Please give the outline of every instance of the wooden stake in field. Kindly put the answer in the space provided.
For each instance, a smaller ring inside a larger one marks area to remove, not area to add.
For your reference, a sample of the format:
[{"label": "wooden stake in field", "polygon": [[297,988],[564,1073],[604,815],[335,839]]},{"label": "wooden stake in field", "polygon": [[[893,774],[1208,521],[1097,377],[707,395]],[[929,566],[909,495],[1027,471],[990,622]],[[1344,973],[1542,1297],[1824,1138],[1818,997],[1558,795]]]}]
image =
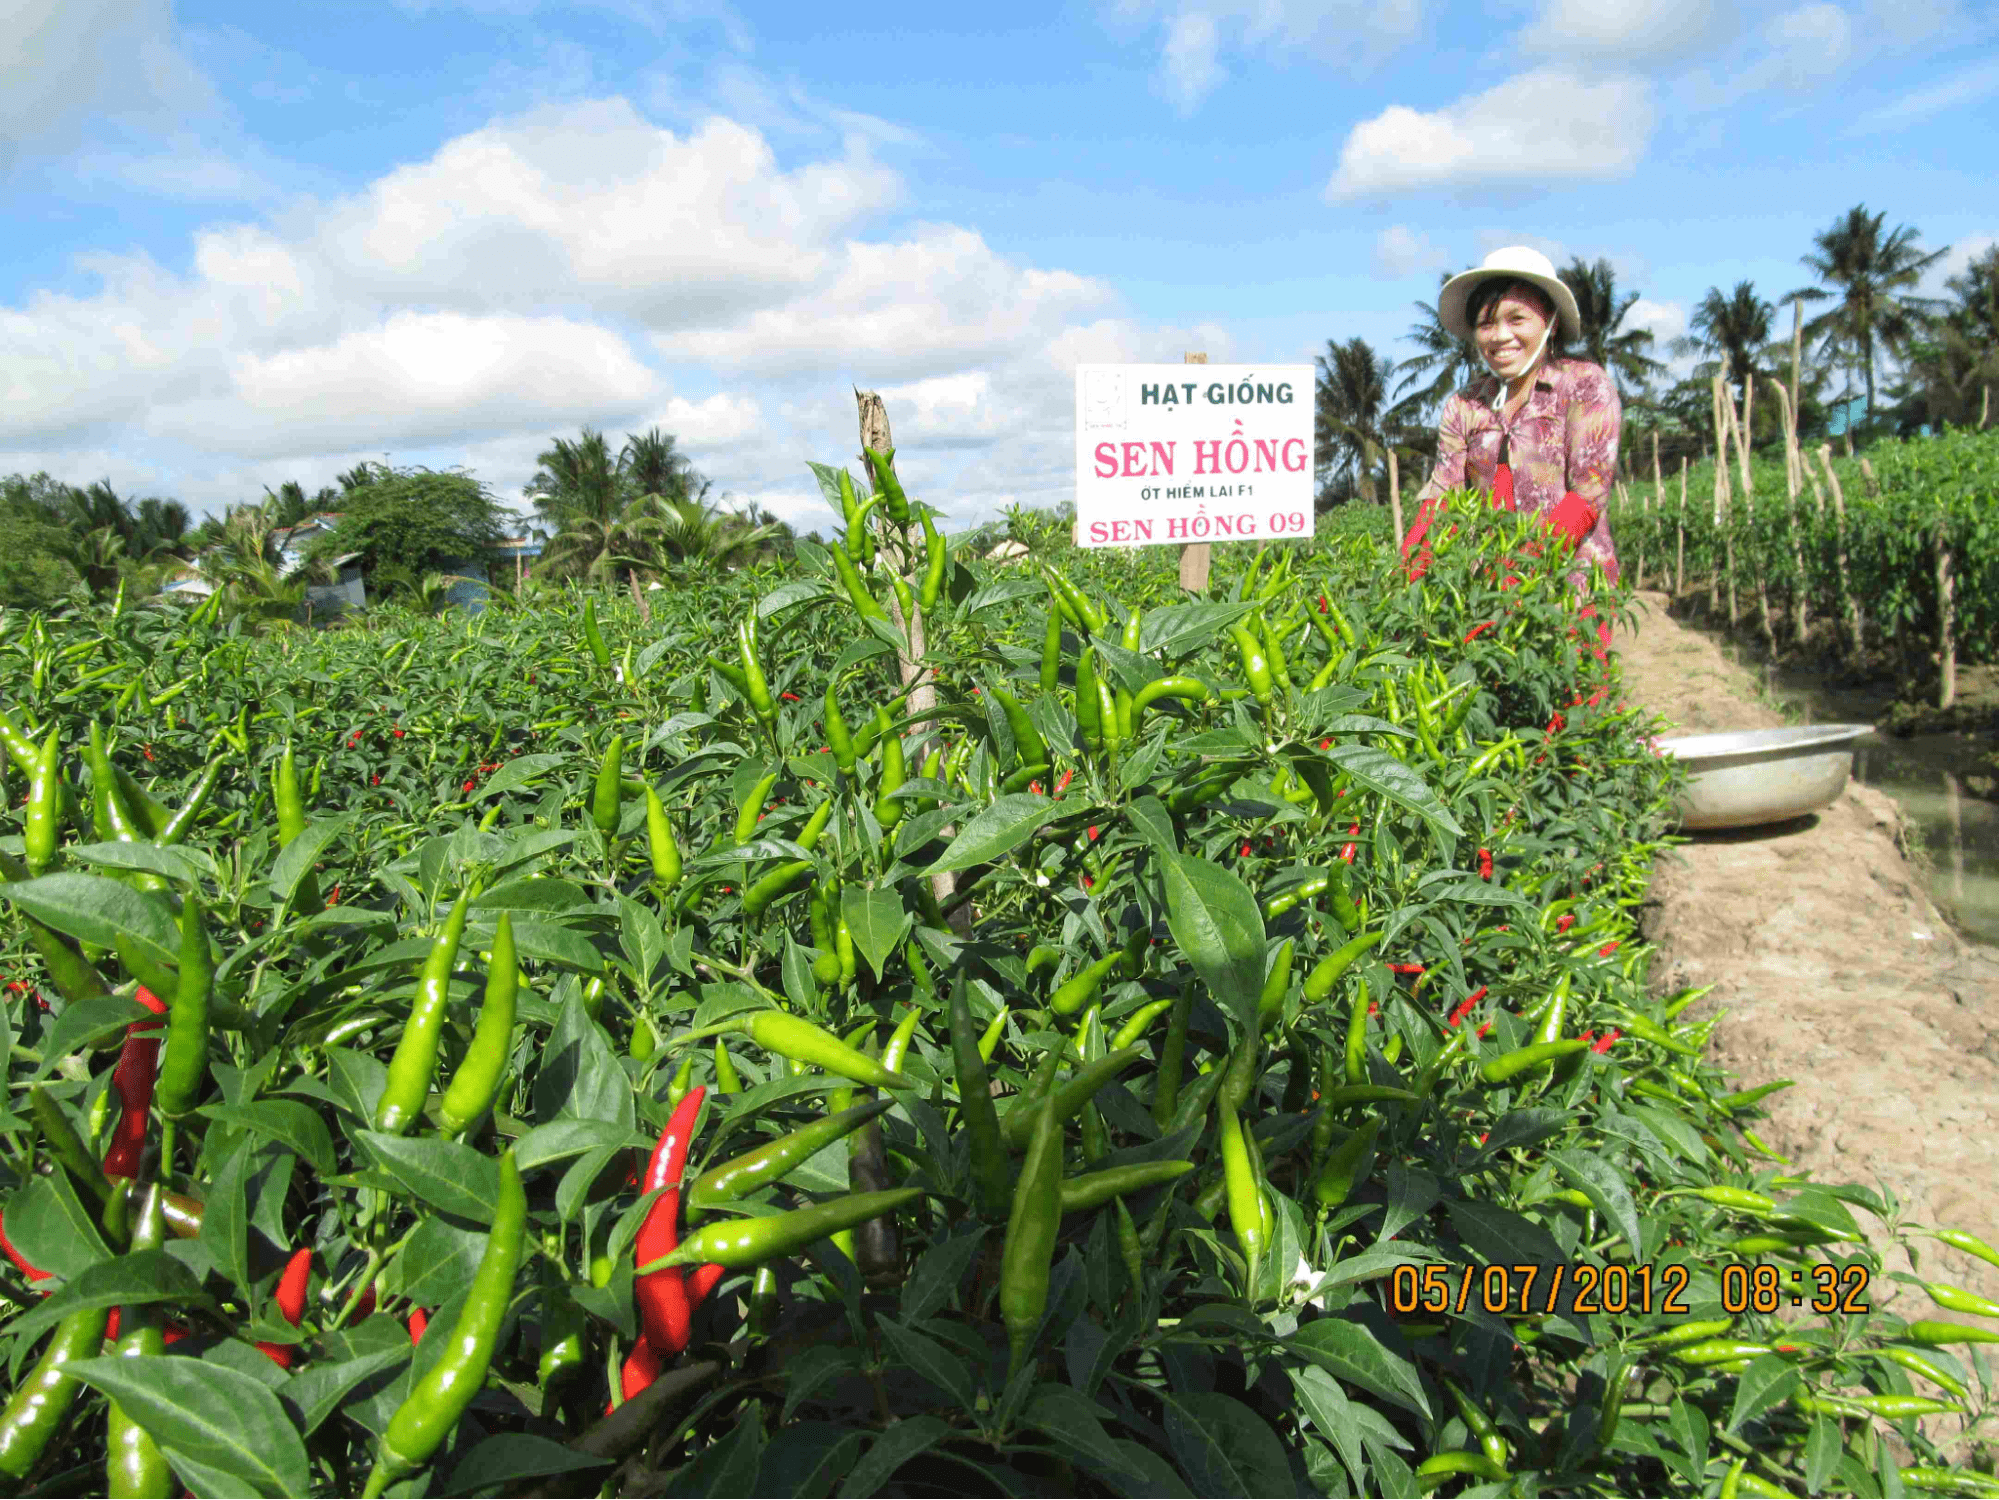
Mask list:
[{"label": "wooden stake in field", "polygon": [[1833,496],[1836,528],[1836,558],[1841,596],[1849,616],[1855,662],[1859,661],[1862,653],[1864,620],[1857,600],[1851,588],[1846,547],[1845,517],[1842,488],[1832,465],[1830,444],[1822,444],[1818,450],[1818,456]]},{"label": "wooden stake in field", "polygon": [[[1210,544],[1206,542],[1184,543],[1180,557],[1179,582],[1183,590],[1197,594],[1205,594],[1208,588],[1210,575]],[[1190,352],[1183,354],[1183,364],[1204,365],[1208,362],[1206,352]]]},{"label": "wooden stake in field", "polygon": [[1790,396],[1782,382],[1769,377],[1780,404],[1780,415],[1786,446],[1787,494],[1786,503],[1787,530],[1790,538],[1795,580],[1792,593],[1794,640],[1801,648],[1806,642],[1809,581],[1805,568],[1796,512],[1800,486],[1795,441],[1794,409]]},{"label": "wooden stake in field", "polygon": [[1404,535],[1402,510],[1400,500],[1398,463],[1395,451],[1391,446],[1387,452],[1388,494],[1395,543],[1398,548]]},{"label": "wooden stake in field", "polygon": [[1687,489],[1688,457],[1683,452],[1679,478],[1679,501],[1676,522],[1676,549],[1674,593],[1676,597],[1684,591],[1684,554]]}]

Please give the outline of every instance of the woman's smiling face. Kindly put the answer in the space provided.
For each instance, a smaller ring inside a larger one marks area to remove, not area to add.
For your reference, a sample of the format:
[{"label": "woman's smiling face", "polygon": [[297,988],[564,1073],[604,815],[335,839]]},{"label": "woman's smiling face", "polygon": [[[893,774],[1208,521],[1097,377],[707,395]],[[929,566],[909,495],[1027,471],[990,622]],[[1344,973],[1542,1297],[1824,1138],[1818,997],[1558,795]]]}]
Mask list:
[{"label": "woman's smiling face", "polygon": [[1475,330],[1475,341],[1489,368],[1506,380],[1516,379],[1527,372],[1531,360],[1537,358],[1552,317],[1517,287],[1503,293],[1481,311]]}]

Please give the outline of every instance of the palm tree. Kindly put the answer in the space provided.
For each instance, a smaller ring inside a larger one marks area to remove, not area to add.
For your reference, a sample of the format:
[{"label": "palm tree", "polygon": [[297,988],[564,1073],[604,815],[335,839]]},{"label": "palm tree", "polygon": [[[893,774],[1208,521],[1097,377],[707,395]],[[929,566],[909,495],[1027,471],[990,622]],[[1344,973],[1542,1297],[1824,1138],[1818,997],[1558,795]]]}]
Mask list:
[{"label": "palm tree", "polygon": [[[1395,393],[1414,414],[1432,419],[1448,396],[1488,372],[1472,341],[1456,337],[1444,328],[1436,304],[1419,301],[1413,304],[1421,318],[1404,337],[1424,352],[1398,366],[1404,376]],[[1440,273],[1440,286],[1449,280],[1450,272]],[[1418,384],[1428,375],[1428,384]]]},{"label": "palm tree", "polygon": [[[641,496],[653,495],[668,500],[683,498],[692,493],[698,498],[705,497],[710,483],[701,479],[684,453],[675,451],[675,438],[654,428],[643,435],[628,434],[626,444],[620,455],[620,465],[632,488]],[[700,490],[693,488],[698,480]]]},{"label": "palm tree", "polygon": [[726,512],[692,497],[666,502],[661,508],[663,524],[658,536],[662,551],[680,563],[698,563],[711,568],[734,567],[753,559],[780,530],[776,523],[754,524],[742,515]]},{"label": "palm tree", "polygon": [[143,558],[163,552],[181,556],[186,549],[192,518],[186,506],[178,501],[149,497],[138,501],[132,545],[135,554]]},{"label": "palm tree", "polygon": [[1718,372],[1737,387],[1738,400],[1757,373],[1756,363],[1770,339],[1774,309],[1770,303],[1756,296],[1752,281],[1739,281],[1731,294],[1725,297],[1718,288],[1710,287],[1689,318],[1691,336],[1675,340],[1672,351],[1678,355],[1697,354],[1709,356],[1706,363],[1696,366],[1692,374],[1710,380]]},{"label": "palm tree", "polygon": [[1877,358],[1881,349],[1899,358],[1943,303],[1908,291],[1948,249],[1925,253],[1918,246],[1919,231],[1906,225],[1884,235],[1885,213],[1869,214],[1862,203],[1813,239],[1818,251],[1800,258],[1823,284],[1789,293],[1781,300],[1834,301],[1834,306],[1805,324],[1806,337],[1819,340],[1818,355],[1843,356],[1846,367],[1864,376],[1867,417],[1874,416]]},{"label": "palm tree", "polygon": [[1971,428],[1991,423],[1992,390],[1999,385],[1999,247],[1971,260],[1962,274],[1949,278],[1946,284],[1956,303],[1930,321],[1925,337],[1911,345],[1908,363],[1918,389],[1903,414],[1903,427],[1946,422]]},{"label": "palm tree", "polygon": [[[540,468],[523,492],[534,501],[536,520],[554,536],[543,556],[543,567],[559,573],[575,572],[594,579],[615,575],[619,569],[651,566],[653,545],[663,524],[663,498],[655,492],[634,493],[628,477],[625,454],[614,459],[602,433],[586,427],[576,442],[558,438],[537,459]],[[671,456],[640,440],[653,479],[671,481]]]},{"label": "palm tree", "polygon": [[1580,325],[1579,355],[1609,372],[1624,392],[1642,388],[1649,379],[1663,373],[1666,367],[1645,353],[1654,343],[1650,330],[1633,328],[1620,332],[1624,319],[1641,298],[1635,291],[1619,298],[1614,270],[1607,259],[1600,258],[1590,265],[1576,257],[1557,274],[1575,297]]},{"label": "palm tree", "polygon": [[1384,468],[1388,446],[1407,440],[1407,412],[1414,402],[1391,403],[1389,383],[1396,375],[1396,361],[1380,355],[1358,335],[1347,342],[1328,341],[1327,354],[1316,358],[1318,373],[1315,392],[1315,457],[1322,491],[1339,476],[1351,475],[1364,502],[1377,503],[1373,477],[1378,464]]}]

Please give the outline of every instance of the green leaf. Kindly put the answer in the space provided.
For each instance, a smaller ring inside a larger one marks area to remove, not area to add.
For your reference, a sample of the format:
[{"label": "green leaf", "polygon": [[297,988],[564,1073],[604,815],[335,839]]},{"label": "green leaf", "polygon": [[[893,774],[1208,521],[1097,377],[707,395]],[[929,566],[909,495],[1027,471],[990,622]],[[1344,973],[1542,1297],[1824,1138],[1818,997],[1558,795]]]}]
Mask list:
[{"label": "green leaf", "polygon": [[257,1380],[213,1362],[167,1355],[149,1359],[102,1357],[72,1363],[66,1368],[74,1377],[108,1395],[153,1437],[175,1469],[197,1468],[210,1483],[225,1477],[232,1493],[278,1497],[302,1495],[310,1489],[311,1473],[304,1444],[276,1395]]},{"label": "green leaf", "polygon": [[1246,1031],[1256,1025],[1267,945],[1263,920],[1255,898],[1239,877],[1211,862],[1186,853],[1163,859],[1169,931],[1212,996]]},{"label": "green leaf", "polygon": [[1348,774],[1353,784],[1397,804],[1421,818],[1441,845],[1464,837],[1464,831],[1414,770],[1385,752],[1349,742],[1321,752]]},{"label": "green leaf", "polygon": [[1177,850],[1177,841],[1171,817],[1164,805],[1156,796],[1147,795],[1134,800],[1126,810],[1134,831],[1162,856],[1174,854]]},{"label": "green leaf", "polygon": [[216,872],[211,861],[197,850],[138,842],[108,842],[73,846],[65,850],[70,858],[94,865],[151,872],[183,884],[197,884],[205,878],[215,879]]},{"label": "green leaf", "polygon": [[1572,1187],[1584,1193],[1613,1229],[1624,1237],[1634,1254],[1639,1253],[1643,1244],[1635,1203],[1621,1174],[1598,1156],[1580,1151],[1550,1152],[1546,1158]]},{"label": "green leaf", "polygon": [[998,860],[1028,840],[1040,828],[1063,811],[1063,804],[1046,797],[1024,793],[999,797],[962,827],[942,856],[925,871],[926,875],[959,871]]},{"label": "green leaf", "polygon": [[884,975],[888,961],[895,952],[911,922],[896,891],[872,890],[852,884],[841,891],[841,911],[850,928],[856,950],[879,978]]},{"label": "green leaf", "polygon": [[629,1141],[631,1133],[612,1122],[590,1119],[561,1119],[533,1128],[513,1143],[517,1167],[524,1173],[537,1167],[576,1156],[600,1147],[621,1145]]},{"label": "green leaf", "polygon": [[568,756],[560,754],[534,754],[512,758],[476,790],[473,796],[478,799],[500,795],[528,785],[565,765],[569,760]]},{"label": "green leaf", "polygon": [[194,1273],[165,1250],[134,1251],[91,1265],[61,1289],[15,1317],[10,1326],[17,1350],[26,1351],[50,1328],[72,1312],[91,1307],[135,1306],[166,1302],[183,1302],[203,1306],[211,1305]]},{"label": "green leaf", "polygon": [[1164,1410],[1167,1439],[1197,1492],[1215,1496],[1271,1496],[1297,1493],[1282,1443],[1266,1421],[1250,1407],[1226,1395],[1188,1391],[1158,1391]]},{"label": "green leaf", "polygon": [[544,1121],[566,1118],[605,1121],[629,1133],[637,1123],[632,1086],[610,1048],[608,1037],[587,1015],[577,994],[563,1007],[540,1058],[533,1093],[536,1119]]},{"label": "green leaf", "polygon": [[917,1374],[954,1399],[968,1412],[973,1410],[976,1394],[975,1376],[964,1361],[939,1343],[886,1317],[878,1317],[877,1323],[901,1361]]},{"label": "green leaf", "polygon": [[1252,599],[1243,603],[1170,605],[1146,612],[1141,625],[1140,648],[1144,654],[1163,653],[1169,658],[1186,656],[1215,640],[1228,625],[1247,616],[1261,606]]},{"label": "green leaf", "polygon": [[1737,1379],[1736,1398],[1725,1430],[1732,1432],[1739,1431],[1744,1424],[1789,1398],[1802,1384],[1796,1368],[1783,1356],[1771,1354],[1756,1357]]},{"label": "green leaf", "polygon": [[1289,1372],[1301,1412],[1316,1430],[1330,1442],[1350,1475],[1359,1475],[1366,1464],[1360,1435],[1349,1400],[1337,1380],[1320,1366],[1308,1364],[1292,1367]]},{"label": "green leaf", "polygon": [[475,1223],[490,1223],[498,1200],[500,1171],[496,1160],[464,1143],[431,1137],[406,1137],[361,1130],[354,1135],[384,1169],[408,1190],[419,1207],[436,1210]]},{"label": "green leaf", "polygon": [[838,1493],[841,1498],[856,1500],[876,1494],[907,1461],[949,1437],[953,1430],[939,1416],[924,1414],[897,1422],[878,1437],[854,1466]]},{"label": "green leaf", "polygon": [[67,1005],[46,1035],[41,1046],[43,1060],[32,1076],[35,1081],[43,1079],[62,1061],[98,1039],[122,1031],[134,1022],[153,1018],[153,1013],[135,1000],[103,995]]},{"label": "green leaf", "polygon": [[413,1349],[406,1342],[401,1344],[335,1363],[315,1363],[280,1386],[277,1393],[297,1429],[308,1437],[339,1409],[357,1387],[377,1376],[385,1386],[394,1377],[388,1374],[409,1360]]},{"label": "green leaf", "polygon": [[504,1433],[480,1442],[461,1458],[452,1471],[446,1493],[453,1496],[471,1496],[498,1488],[515,1486],[529,1479],[606,1466],[610,1461],[582,1453],[565,1444],[528,1433]]},{"label": "green leaf", "polygon": [[121,937],[155,960],[173,968],[178,964],[179,939],[177,922],[166,902],[159,896],[141,892],[106,877],[76,873],[60,873],[20,882],[0,884],[0,896],[55,930],[84,943],[112,951]]},{"label": "green leaf", "polygon": [[252,1281],[248,1250],[248,1199],[246,1178],[256,1143],[246,1138],[237,1142],[214,1172],[205,1194],[200,1240],[219,1270],[239,1291],[249,1292]]},{"label": "green leaf", "polygon": [[1287,1346],[1339,1378],[1427,1418],[1431,1413],[1415,1367],[1383,1345],[1373,1332],[1362,1325],[1341,1317],[1326,1317],[1315,1320],[1284,1341]]},{"label": "green leaf", "polygon": [[814,580],[797,579],[780,586],[759,600],[756,610],[758,620],[768,619],[789,608],[816,600],[832,597],[832,591],[825,583]]},{"label": "green leaf", "polygon": [[241,1127],[294,1151],[320,1174],[330,1176],[338,1170],[332,1137],[322,1117],[309,1105],[297,1100],[278,1099],[255,1101],[240,1105],[212,1105],[203,1107],[197,1112],[221,1124]]},{"label": "green leaf", "polygon": [[517,920],[512,924],[518,954],[522,959],[531,958],[565,967],[594,976],[603,973],[604,958],[589,941],[574,930],[545,921]]},{"label": "green leaf", "polygon": [[470,1285],[488,1241],[489,1233],[460,1227],[439,1215],[424,1220],[383,1274],[382,1289],[386,1295],[405,1297],[417,1305],[438,1310],[462,1295]]},{"label": "green leaf", "polygon": [[592,903],[583,888],[568,880],[545,877],[527,877],[492,887],[471,902],[472,910],[509,911],[534,911],[559,914],[587,907]]},{"label": "green leaf", "polygon": [[329,820],[309,822],[303,831],[284,848],[273,865],[269,879],[269,886],[274,901],[285,904],[292,900],[298,887],[329,847],[342,835],[353,820],[353,815],[344,815]]},{"label": "green leaf", "polygon": [[5,1206],[5,1228],[9,1240],[30,1264],[70,1282],[92,1265],[109,1259],[111,1254],[100,1233],[95,1215],[84,1208],[66,1172],[32,1179],[14,1192]]}]

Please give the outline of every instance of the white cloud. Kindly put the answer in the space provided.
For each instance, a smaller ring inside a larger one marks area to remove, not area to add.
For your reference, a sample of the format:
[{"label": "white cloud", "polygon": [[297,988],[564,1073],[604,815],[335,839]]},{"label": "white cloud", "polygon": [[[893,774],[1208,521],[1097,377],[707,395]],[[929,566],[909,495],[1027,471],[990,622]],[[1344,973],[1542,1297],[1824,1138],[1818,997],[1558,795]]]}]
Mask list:
[{"label": "white cloud", "polygon": [[1389,226],[1377,238],[1374,249],[1374,262],[1377,275],[1389,279],[1403,279],[1421,272],[1443,269],[1451,263],[1449,255],[1420,232],[1400,223]]},{"label": "white cloud", "polygon": [[1950,295],[1946,285],[1949,280],[1965,273],[1972,260],[1991,251],[1999,242],[1999,238],[1991,234],[1973,234],[1952,242],[1945,255],[1925,272],[1917,288],[1918,296],[1944,298]]},{"label": "white cloud", "polygon": [[920,225],[910,240],[890,244],[850,241],[831,272],[791,300],[774,300],[728,323],[654,336],[662,354],[695,357],[728,372],[766,375],[852,367],[864,383],[885,378],[915,379],[954,372],[967,364],[1014,357],[1056,333],[1073,317],[1108,303],[1115,295],[1108,284],[1071,274],[1020,267],[1001,258],[973,231],[942,225]]},{"label": "white cloud", "polygon": [[1568,57],[1643,66],[1671,62],[1731,40],[1740,19],[1736,7],[1713,0],[1545,0],[1540,11],[1518,35],[1519,44],[1534,51]]},{"label": "white cloud", "polygon": [[1651,131],[1652,111],[1648,87],[1638,79],[1610,78],[1597,83],[1555,70],[1538,70],[1511,78],[1490,90],[1428,114],[1399,104],[1354,127],[1348,136],[1326,195],[1333,201],[1435,188],[1614,179],[1630,174],[1643,152]]},{"label": "white cloud", "polygon": [[559,5],[556,0],[395,0],[398,8],[419,17],[433,11],[461,11],[492,22],[524,18],[546,11],[589,9],[605,12],[658,36],[667,36],[675,29],[699,22],[713,23],[734,50],[750,51],[754,38],[743,21],[724,0],[563,0]]},{"label": "white cloud", "polygon": [[1891,103],[1860,116],[1847,133],[1853,136],[1898,130],[1925,123],[1949,111],[1973,106],[1999,92],[1999,62],[1989,62],[1963,70],[1948,78],[1913,89]]},{"label": "white cloud", "polygon": [[657,380],[611,331],[559,319],[403,311],[327,345],[232,359],[229,391],[180,403],[160,402],[147,416],[148,431],[186,441],[223,439],[234,453],[268,456],[317,451],[362,430],[397,446],[418,446],[523,423],[563,425],[608,410],[629,411],[652,394]]},{"label": "white cloud", "polygon": [[1811,90],[1844,66],[1852,50],[1852,23],[1844,10],[1832,3],[1812,3],[1787,12],[1768,21],[1763,33],[1771,53],[1758,69],[1769,81],[1799,91]]},{"label": "white cloud", "polygon": [[174,43],[170,0],[12,0],[4,14],[8,45],[0,53],[0,171],[11,169],[25,152],[66,152],[107,121],[155,130],[215,104],[209,84]]},{"label": "white cloud", "polygon": [[1963,15],[1956,0],[1867,0],[1866,9],[1870,31],[1876,34],[1885,32],[1895,41],[1906,45],[1970,28],[1969,19]]},{"label": "white cloud", "polygon": [[1627,312],[1622,327],[1626,329],[1641,329],[1652,333],[1654,340],[1654,357],[1662,357],[1673,340],[1686,334],[1688,313],[1684,306],[1677,301],[1663,301],[1640,297]]},{"label": "white cloud", "polygon": [[1105,18],[1127,30],[1157,25],[1162,31],[1158,88],[1181,113],[1189,113],[1229,75],[1219,59],[1224,48],[1281,64],[1303,56],[1350,73],[1364,72],[1416,37],[1421,21],[1420,0],[1117,0]]}]

